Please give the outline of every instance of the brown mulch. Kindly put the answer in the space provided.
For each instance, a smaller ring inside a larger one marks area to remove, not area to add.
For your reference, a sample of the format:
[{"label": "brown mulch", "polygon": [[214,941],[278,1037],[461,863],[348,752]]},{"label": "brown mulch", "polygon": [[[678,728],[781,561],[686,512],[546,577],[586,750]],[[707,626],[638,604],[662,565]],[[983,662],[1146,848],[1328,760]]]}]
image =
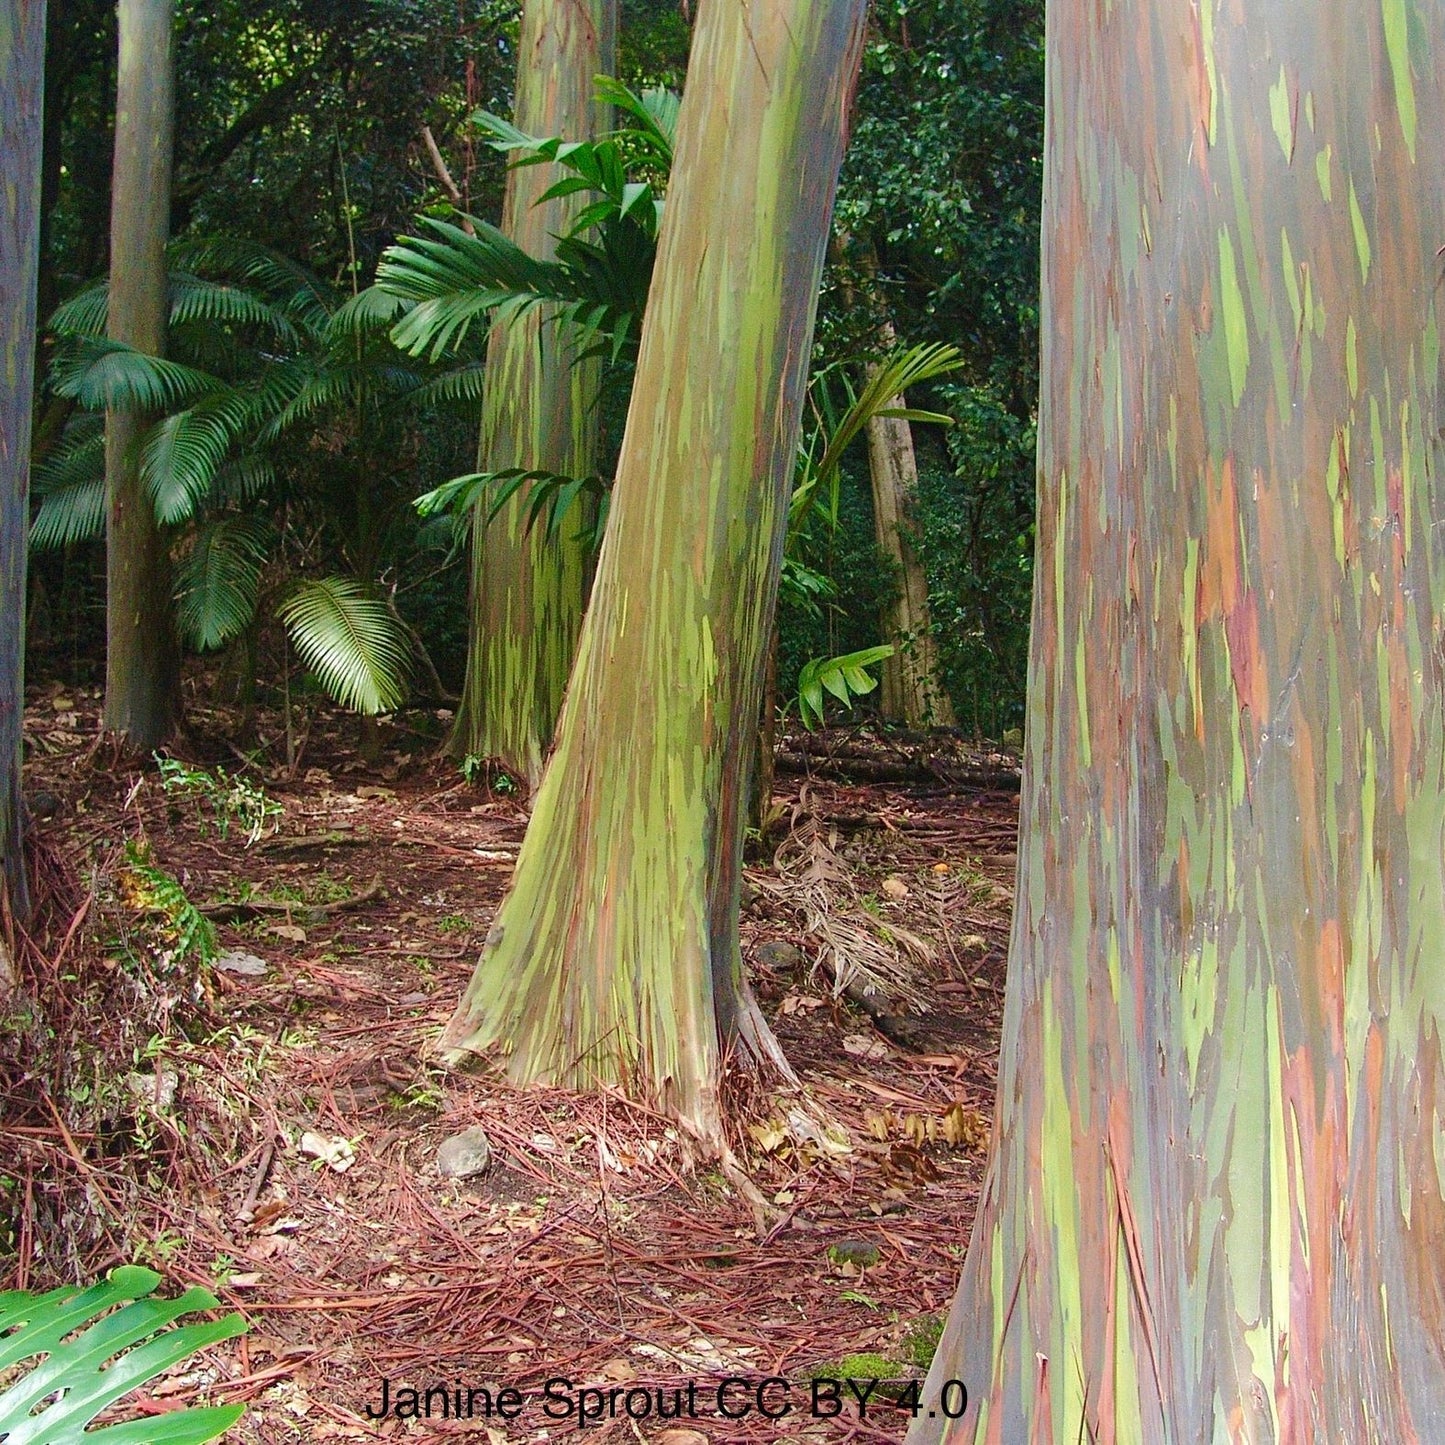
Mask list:
[{"label": "brown mulch", "polygon": [[[136,1258],[178,1285],[201,1282],[251,1319],[251,1331],[153,1388],[139,1408],[158,1411],[196,1400],[249,1402],[234,1440],[269,1442],[465,1435],[517,1444],[574,1433],[576,1418],[548,1418],[543,1391],[548,1378],[608,1391],[622,1413],[586,1432],[597,1441],[710,1441],[901,1441],[909,1412],[878,1402],[825,1419],[810,1416],[811,1377],[858,1353],[904,1361],[948,1307],[981,1178],[993,1097],[1018,804],[1010,790],[780,779],[782,817],[818,819],[885,937],[890,923],[933,945],[923,990],[935,1003],[902,1049],[835,991],[786,896],[760,885],[743,913],[743,945],[759,995],[819,1114],[846,1130],[846,1147],[811,1144],[786,1128],[791,1103],[734,1080],[747,1170],[774,1209],[765,1232],[721,1173],[687,1167],[686,1148],[668,1122],[617,1096],[516,1090],[486,1071],[445,1073],[428,1050],[461,993],[508,879],[527,816],[521,800],[467,785],[434,751],[439,721],[411,715],[372,768],[355,753],[355,721],[316,711],[293,777],[272,745],[251,774],[284,809],[277,833],[251,846],[235,827],[222,837],[204,806],[165,794],[155,771],[97,766],[97,699],[53,686],[35,690],[27,716],[29,794],[45,793],[49,818],[37,824],[45,901],[20,970],[36,993],[67,998],[50,1056],[35,1024],[0,1081],[0,1249],[0,1287],[40,1288]],[[157,951],[155,924],[126,913],[124,840],[137,840],[216,919],[219,946],[264,959],[264,977],[195,968]],[[382,1378],[402,1386],[514,1387],[528,1398],[520,1420],[370,1421]],[[729,1377],[785,1379],[790,1416],[720,1418],[716,1388]],[[438,1177],[438,1143],[472,1123],[484,1126],[495,1152],[488,1172],[463,1184]],[[182,758],[239,772],[230,716],[193,706]],[[635,1412],[693,1381],[696,1418],[627,1420],[628,1390]],[[837,1264],[829,1248],[847,1239],[877,1248],[876,1264]],[[335,1151],[341,1171],[301,1151],[304,1133]],[[280,736],[277,719],[261,717],[261,738]]]}]

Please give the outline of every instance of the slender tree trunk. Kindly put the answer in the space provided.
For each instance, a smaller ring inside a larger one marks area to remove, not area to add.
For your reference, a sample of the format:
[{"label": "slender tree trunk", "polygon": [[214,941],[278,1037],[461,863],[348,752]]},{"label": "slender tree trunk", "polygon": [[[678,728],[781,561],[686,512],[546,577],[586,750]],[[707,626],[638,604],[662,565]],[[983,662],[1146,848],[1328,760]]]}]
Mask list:
[{"label": "slender tree trunk", "polygon": [[865,0],[780,0],[763,8],[712,0],[699,13],[671,183],[610,521],[553,759],[539,791],[513,885],[469,987],[443,1038],[444,1048],[506,1051],[515,1077],[584,1086],[610,1081],[666,1108],[709,1148],[724,1149],[718,1089],[722,1050],[729,1040],[786,1067],[744,984],[737,932],[742,835],[821,264],[862,34]]},{"label": "slender tree trunk", "polygon": [[29,463],[34,381],[45,16],[45,0],[0,0],[0,196],[0,307],[3,371],[0,375],[0,881],[14,913],[23,918],[29,911],[23,855],[21,781]]},{"label": "slender tree trunk", "polygon": [[1444,392],[1440,336],[1445,180],[1434,140],[1445,131],[1445,46],[1438,3],[1264,0],[1242,7],[1155,0],[1060,0],[1049,9],[1039,533],[1020,858],[994,1149],[958,1297],[910,1442],[1428,1442],[1445,1438],[1445,569]]},{"label": "slender tree trunk", "polygon": [[[940,682],[936,648],[931,625],[926,572],[915,545],[918,529],[916,502],[918,471],[910,422],[900,417],[873,416],[866,427],[877,544],[897,568],[899,590],[884,619],[884,641],[894,643],[895,653],[883,662],[879,703],[884,717],[911,727],[955,725],[952,703]],[[892,350],[897,340],[891,323],[885,319],[880,329],[884,349]],[[900,395],[891,402],[892,408],[905,408],[907,399]]]},{"label": "slender tree trunk", "polygon": [[[482,506],[474,524],[469,646],[466,677],[453,740],[454,752],[495,758],[533,785],[539,780],[572,664],[585,603],[588,559],[578,536],[586,519],[574,514],[548,539],[542,526],[526,530],[526,493],[518,493],[489,526]],[[549,317],[534,307],[521,319],[497,323],[490,336],[478,470],[493,471],[516,467],[585,477],[596,468],[598,361],[574,364],[573,349]],[[525,0],[519,46],[515,123],[529,134],[583,138],[607,127],[607,113],[593,98],[595,76],[613,69],[617,0]],[[533,256],[549,257],[584,202],[576,195],[538,205],[538,197],[561,177],[557,166],[541,165],[513,169],[508,177],[501,229]]]},{"label": "slender tree trunk", "polygon": [[[116,132],[112,195],[109,336],[158,356],[164,349],[167,308],[166,246],[174,118],[173,0],[120,0]],[[174,727],[180,659],[172,619],[170,563],[167,544],[139,475],[138,442],[149,418],[110,409],[106,423],[107,533],[107,667],[103,727],[133,749],[148,750],[162,743]]]}]

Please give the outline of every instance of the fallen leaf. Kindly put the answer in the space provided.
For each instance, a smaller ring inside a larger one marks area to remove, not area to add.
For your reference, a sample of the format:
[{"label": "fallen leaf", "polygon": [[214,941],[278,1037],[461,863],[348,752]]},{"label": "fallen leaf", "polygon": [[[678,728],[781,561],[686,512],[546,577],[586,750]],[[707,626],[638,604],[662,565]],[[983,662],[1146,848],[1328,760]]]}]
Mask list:
[{"label": "fallen leaf", "polygon": [[637,1379],[637,1371],[626,1358],[619,1357],[611,1360],[602,1366],[600,1373],[602,1378],[619,1383],[629,1382]]},{"label": "fallen leaf", "polygon": [[315,1158],[323,1162],[336,1172],[343,1173],[350,1169],[356,1161],[356,1153],[352,1143],[340,1136],[330,1137],[307,1131],[302,1135],[298,1147],[303,1156]]},{"label": "fallen leaf", "polygon": [[288,941],[299,943],[305,943],[307,939],[306,931],[298,926],[287,924],[277,924],[269,927],[267,931],[271,934]]},{"label": "fallen leaf", "polygon": [[889,898],[896,901],[903,900],[910,896],[910,890],[907,884],[897,874],[884,879],[880,890]]},{"label": "fallen leaf", "polygon": [[709,1438],[698,1431],[688,1428],[673,1428],[664,1431],[655,1438],[655,1445],[710,1445]]},{"label": "fallen leaf", "polygon": [[850,1034],[843,1037],[842,1046],[845,1053],[868,1060],[879,1060],[887,1058],[889,1054],[888,1046],[878,1038],[861,1034]]}]

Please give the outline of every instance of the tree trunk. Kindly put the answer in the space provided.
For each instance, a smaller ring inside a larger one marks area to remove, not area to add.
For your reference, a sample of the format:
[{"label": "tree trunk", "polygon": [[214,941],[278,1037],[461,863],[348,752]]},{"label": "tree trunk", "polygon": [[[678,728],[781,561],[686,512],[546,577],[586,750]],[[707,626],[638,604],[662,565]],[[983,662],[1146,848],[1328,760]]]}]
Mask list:
[{"label": "tree trunk", "polygon": [[[910,423],[902,417],[873,416],[866,427],[877,544],[895,565],[900,589],[884,620],[884,641],[895,645],[895,653],[883,661],[880,694],[882,716],[910,727],[956,725],[951,702],[939,679],[937,652],[931,626],[926,572],[914,544],[917,533],[916,498],[918,471]],[[885,319],[880,334],[885,349],[892,350],[897,340],[891,323]],[[901,394],[890,402],[892,408],[905,408],[906,400]],[[875,363],[869,367],[870,375],[878,369]]]},{"label": "tree trunk", "polygon": [[608,531],[551,762],[538,794],[512,888],[442,1046],[508,1052],[514,1077],[584,1087],[613,1082],[667,1110],[709,1148],[724,1151],[718,1077],[725,1041],[786,1067],[744,984],[737,933],[742,835],[821,265],[842,146],[847,103],[861,47],[865,0],[785,0],[755,9],[718,0],[700,9],[657,263]]},{"label": "tree trunk", "polygon": [[[167,312],[166,246],[174,116],[173,0],[120,0],[118,80],[111,230],[109,337],[154,355],[163,353]],[[150,418],[112,409],[106,419],[107,541],[107,665],[103,727],[133,749],[146,752],[163,742],[174,726],[180,660],[172,618],[170,564],[167,544],[139,474],[138,442]]]},{"label": "tree trunk", "polygon": [[1445,683],[1445,504],[1438,446],[1445,424],[1439,312],[1445,180],[1433,142],[1445,128],[1445,47],[1435,3],[1265,0],[1242,8],[1143,0],[1059,0],[1049,12],[1039,529],[1020,856],[994,1149],[955,1308],[909,1441],[1397,1442],[1445,1440]]},{"label": "tree trunk", "polygon": [[[453,740],[454,752],[495,758],[534,786],[540,777],[574,656],[585,602],[588,557],[577,535],[587,520],[574,512],[549,540],[542,525],[526,531],[527,496],[519,491],[489,526],[482,505],[475,517],[467,672]],[[585,477],[596,468],[598,360],[574,364],[571,342],[541,310],[532,307],[522,318],[495,324],[489,342],[478,470],[493,471],[516,467]],[[515,124],[529,134],[583,138],[607,127],[607,113],[593,98],[595,75],[612,71],[617,0],[525,0],[519,48]],[[502,230],[530,255],[548,258],[586,200],[579,194],[537,205],[538,197],[562,176],[555,165],[534,165],[509,171]]]},{"label": "tree trunk", "polygon": [[29,911],[23,855],[21,781],[29,463],[34,380],[45,15],[45,0],[0,0],[0,173],[6,204],[0,206],[0,315],[3,319],[3,373],[0,377],[0,882],[13,912],[23,919]]}]

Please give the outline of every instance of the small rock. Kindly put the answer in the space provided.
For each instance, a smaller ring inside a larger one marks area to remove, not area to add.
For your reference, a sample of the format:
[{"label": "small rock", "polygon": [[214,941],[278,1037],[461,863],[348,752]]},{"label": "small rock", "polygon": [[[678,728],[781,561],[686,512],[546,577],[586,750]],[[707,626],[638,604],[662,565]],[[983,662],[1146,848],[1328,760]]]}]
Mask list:
[{"label": "small rock", "polygon": [[900,901],[910,896],[910,890],[904,880],[895,874],[884,879],[880,890],[891,900]]},{"label": "small rock", "polygon": [[37,789],[27,793],[25,798],[31,817],[38,821],[48,820],[56,816],[61,807],[61,800],[56,794],[45,789]]},{"label": "small rock", "polygon": [[174,1103],[179,1083],[178,1071],[161,1065],[153,1074],[133,1073],[127,1076],[127,1086],[139,1102],[160,1110],[170,1110]]},{"label": "small rock", "polygon": [[828,1257],[834,1265],[851,1265],[859,1269],[867,1268],[877,1264],[880,1254],[878,1246],[868,1241],[854,1238],[850,1238],[834,1242],[828,1247]]},{"label": "small rock", "polygon": [[258,977],[263,976],[268,972],[268,966],[265,960],[254,954],[238,950],[228,950],[220,955],[215,961],[215,967],[220,970],[242,975]]},{"label": "small rock", "polygon": [[439,1146],[437,1154],[438,1173],[444,1178],[465,1179],[482,1173],[487,1169],[491,1158],[491,1144],[485,1132],[480,1126],[472,1126],[462,1132],[447,1139]]},{"label": "small rock", "polygon": [[772,940],[762,944],[755,950],[755,959],[758,966],[777,972],[789,972],[805,966],[806,960],[802,950],[790,943],[779,940]]}]

